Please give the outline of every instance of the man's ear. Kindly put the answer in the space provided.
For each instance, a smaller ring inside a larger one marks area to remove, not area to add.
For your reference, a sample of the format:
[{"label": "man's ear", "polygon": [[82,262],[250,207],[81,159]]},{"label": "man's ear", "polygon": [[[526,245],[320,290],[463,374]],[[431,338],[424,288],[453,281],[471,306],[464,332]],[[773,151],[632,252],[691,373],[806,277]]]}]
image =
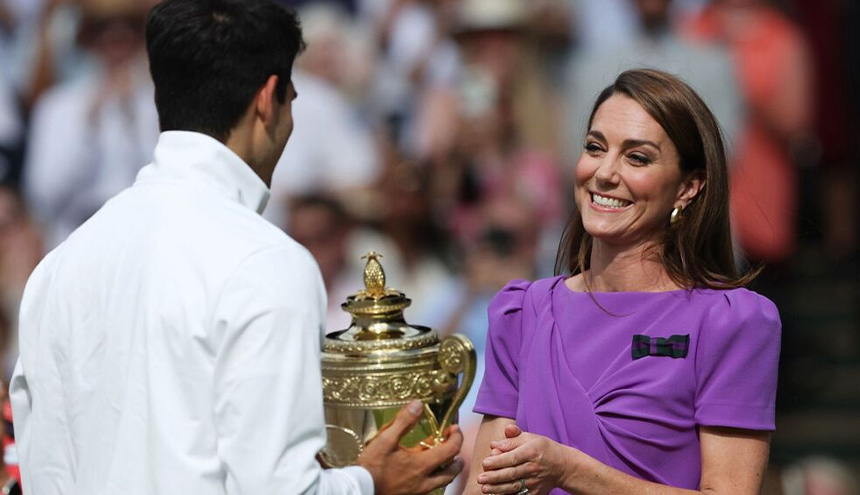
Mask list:
[{"label": "man's ear", "polygon": [[706,183],[704,174],[699,172],[695,172],[688,177],[682,184],[676,204],[684,208],[700,194]]},{"label": "man's ear", "polygon": [[261,86],[256,95],[255,100],[255,110],[258,117],[267,129],[269,129],[277,125],[280,115],[277,105],[278,105],[276,90],[278,82],[278,76],[274,75],[270,75],[263,86]]}]

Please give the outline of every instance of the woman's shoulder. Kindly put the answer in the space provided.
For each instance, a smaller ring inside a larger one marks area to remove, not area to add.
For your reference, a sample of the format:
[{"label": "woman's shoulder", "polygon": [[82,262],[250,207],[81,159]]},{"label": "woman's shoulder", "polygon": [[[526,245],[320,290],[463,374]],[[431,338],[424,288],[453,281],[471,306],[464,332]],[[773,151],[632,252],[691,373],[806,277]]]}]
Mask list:
[{"label": "woman's shoulder", "polygon": [[729,328],[739,328],[774,329],[779,330],[781,326],[778,308],[769,298],[746,288],[737,288],[724,290],[704,289],[696,289],[697,293],[704,298],[704,307],[708,312],[708,321],[717,326]]},{"label": "woman's shoulder", "polygon": [[527,299],[534,300],[539,300],[549,296],[555,286],[563,281],[563,275],[554,277],[540,279],[533,281],[522,279],[516,279],[509,282],[495,295],[491,303],[491,307],[502,307],[510,309],[522,309]]},{"label": "woman's shoulder", "polygon": [[773,313],[777,312],[776,305],[767,297],[752,290],[743,287],[731,289],[694,289],[695,292],[710,300],[711,304],[721,310],[729,309],[743,311],[741,312],[754,311],[766,313]]}]

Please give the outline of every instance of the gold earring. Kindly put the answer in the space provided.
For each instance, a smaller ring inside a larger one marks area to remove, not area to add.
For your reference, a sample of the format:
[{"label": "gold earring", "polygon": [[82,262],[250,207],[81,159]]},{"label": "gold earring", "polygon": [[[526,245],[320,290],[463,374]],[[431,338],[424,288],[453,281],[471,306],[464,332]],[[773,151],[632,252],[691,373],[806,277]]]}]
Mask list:
[{"label": "gold earring", "polygon": [[671,225],[675,225],[679,222],[681,218],[682,208],[680,207],[675,207],[672,211],[670,217],[670,223]]}]

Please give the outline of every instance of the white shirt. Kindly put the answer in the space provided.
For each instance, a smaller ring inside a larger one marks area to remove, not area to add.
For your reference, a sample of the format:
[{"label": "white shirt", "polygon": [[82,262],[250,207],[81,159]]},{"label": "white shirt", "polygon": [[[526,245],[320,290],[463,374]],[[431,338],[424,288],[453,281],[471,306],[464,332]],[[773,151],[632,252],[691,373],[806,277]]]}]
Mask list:
[{"label": "white shirt", "polygon": [[326,297],[318,269],[310,253],[259,215],[270,195],[266,186],[238,156],[211,137],[189,132],[165,132],[160,136],[153,162],[141,171],[134,185],[114,198],[43,260],[28,282],[21,309],[20,357],[10,389],[24,489],[29,493],[82,495],[373,494],[373,480],[362,467],[323,471],[314,458],[325,442],[320,363],[322,326]]}]

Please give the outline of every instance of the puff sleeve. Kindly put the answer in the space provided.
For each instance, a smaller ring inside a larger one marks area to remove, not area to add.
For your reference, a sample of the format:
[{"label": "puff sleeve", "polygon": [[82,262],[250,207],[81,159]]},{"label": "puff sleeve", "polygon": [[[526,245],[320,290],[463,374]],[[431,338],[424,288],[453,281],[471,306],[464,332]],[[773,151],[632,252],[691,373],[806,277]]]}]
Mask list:
[{"label": "puff sleeve", "polygon": [[697,424],[705,426],[719,426],[771,431],[775,429],[775,402],[777,379],[777,372],[781,335],[781,326],[777,308],[769,299],[745,289],[726,292],[724,301],[711,308],[707,327],[701,335],[697,350],[695,416]]},{"label": "puff sleeve", "polygon": [[524,280],[514,280],[504,287],[492,300],[488,309],[488,340],[485,359],[485,374],[479,390],[474,411],[483,414],[513,418],[516,416],[519,392],[518,374],[519,356],[522,340],[522,315],[525,295],[532,283]]}]

